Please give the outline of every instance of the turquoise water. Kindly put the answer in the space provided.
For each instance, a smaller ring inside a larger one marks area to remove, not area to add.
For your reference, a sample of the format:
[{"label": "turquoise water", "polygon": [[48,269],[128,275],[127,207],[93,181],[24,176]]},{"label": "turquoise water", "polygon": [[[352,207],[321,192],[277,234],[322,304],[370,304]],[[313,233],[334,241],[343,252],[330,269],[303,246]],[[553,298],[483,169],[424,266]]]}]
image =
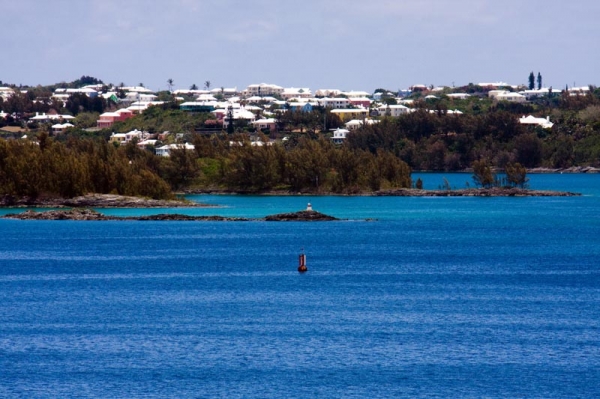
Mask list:
[{"label": "turquoise water", "polygon": [[[188,209],[199,213],[253,217],[302,209],[310,201],[316,210],[349,220],[329,223],[226,222],[99,222],[0,220],[0,397],[198,398],[335,397],[355,398],[426,397],[527,397],[544,398],[599,397],[600,363],[600,175],[533,175],[531,187],[582,192],[582,198],[429,198],[193,196],[195,200],[222,206],[217,209]],[[444,176],[458,185],[466,175],[425,174],[423,182],[437,186]],[[296,273],[297,255],[302,247],[308,253],[308,274]],[[113,210],[121,215],[147,211]]]}]

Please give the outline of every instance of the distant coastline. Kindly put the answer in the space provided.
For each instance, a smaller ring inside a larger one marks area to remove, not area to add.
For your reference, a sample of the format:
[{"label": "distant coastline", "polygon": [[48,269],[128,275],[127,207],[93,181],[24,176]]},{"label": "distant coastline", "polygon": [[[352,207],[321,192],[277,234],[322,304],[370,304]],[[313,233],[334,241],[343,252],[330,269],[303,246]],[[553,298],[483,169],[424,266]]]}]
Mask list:
[{"label": "distant coastline", "polygon": [[405,188],[382,190],[370,192],[342,193],[325,192],[321,191],[317,192],[298,192],[283,190],[253,191],[240,191],[224,189],[215,189],[187,190],[185,194],[230,195],[252,195],[275,196],[374,196],[392,196],[415,197],[526,197],[563,197],[580,196],[580,193],[548,190],[535,190],[523,188],[511,187],[493,187],[491,188],[479,188],[424,190],[426,189]]}]

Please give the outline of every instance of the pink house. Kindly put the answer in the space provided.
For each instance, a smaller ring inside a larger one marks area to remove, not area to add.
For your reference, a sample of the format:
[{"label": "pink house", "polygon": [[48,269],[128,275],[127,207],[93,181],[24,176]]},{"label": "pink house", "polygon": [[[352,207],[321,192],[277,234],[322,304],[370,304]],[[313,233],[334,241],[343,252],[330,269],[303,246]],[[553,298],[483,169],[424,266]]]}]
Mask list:
[{"label": "pink house", "polygon": [[114,112],[107,112],[100,115],[97,124],[97,128],[108,128],[112,126],[114,122],[124,121],[134,116],[131,110],[125,109],[121,109]]}]

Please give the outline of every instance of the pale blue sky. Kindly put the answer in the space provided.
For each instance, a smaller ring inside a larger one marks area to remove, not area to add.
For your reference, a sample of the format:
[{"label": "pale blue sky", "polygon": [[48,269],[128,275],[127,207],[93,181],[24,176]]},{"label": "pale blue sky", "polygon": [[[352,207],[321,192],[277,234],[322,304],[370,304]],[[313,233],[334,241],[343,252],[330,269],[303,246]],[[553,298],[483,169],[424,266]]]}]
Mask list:
[{"label": "pale blue sky", "polygon": [[545,85],[561,89],[567,84],[580,86],[600,83],[597,72],[600,66],[600,1],[596,0],[306,0],[299,1],[285,0],[127,0],[0,0],[3,45],[0,80],[10,83],[35,85],[74,80],[84,74],[102,79],[107,83],[136,85],[140,82],[155,90],[165,90],[167,79],[172,78],[176,88],[187,88],[194,83],[200,86],[209,79],[213,87],[237,87],[241,89],[252,83],[273,83],[281,86],[373,91],[377,87],[392,89],[405,88],[413,84],[462,85],[472,82],[504,81],[513,84],[526,83],[530,71],[541,72]]}]

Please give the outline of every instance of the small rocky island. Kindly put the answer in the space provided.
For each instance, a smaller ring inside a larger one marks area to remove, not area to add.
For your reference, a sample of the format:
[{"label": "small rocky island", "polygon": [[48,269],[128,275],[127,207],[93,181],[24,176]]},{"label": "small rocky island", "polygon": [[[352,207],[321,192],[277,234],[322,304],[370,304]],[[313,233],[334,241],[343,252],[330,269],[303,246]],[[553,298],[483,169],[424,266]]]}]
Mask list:
[{"label": "small rocky island", "polygon": [[20,213],[8,214],[3,218],[25,220],[65,220],[88,221],[175,221],[334,221],[340,219],[312,210],[305,210],[297,212],[280,214],[254,219],[233,217],[213,216],[193,216],[178,214],[162,214],[133,217],[124,217],[108,216],[91,209],[71,209],[67,210],[54,210],[38,212],[30,210]]}]

